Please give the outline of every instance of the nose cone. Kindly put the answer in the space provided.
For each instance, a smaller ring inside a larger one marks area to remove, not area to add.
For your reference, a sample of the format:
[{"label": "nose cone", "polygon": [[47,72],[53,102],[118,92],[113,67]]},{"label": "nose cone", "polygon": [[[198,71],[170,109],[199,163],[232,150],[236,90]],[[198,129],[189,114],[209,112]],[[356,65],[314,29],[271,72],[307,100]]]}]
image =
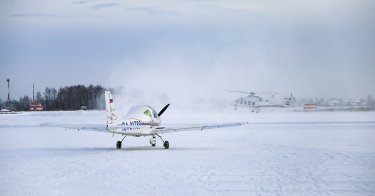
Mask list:
[{"label": "nose cone", "polygon": [[158,117],[153,119],[153,121],[154,123],[159,125],[161,122],[161,120],[159,116]]}]

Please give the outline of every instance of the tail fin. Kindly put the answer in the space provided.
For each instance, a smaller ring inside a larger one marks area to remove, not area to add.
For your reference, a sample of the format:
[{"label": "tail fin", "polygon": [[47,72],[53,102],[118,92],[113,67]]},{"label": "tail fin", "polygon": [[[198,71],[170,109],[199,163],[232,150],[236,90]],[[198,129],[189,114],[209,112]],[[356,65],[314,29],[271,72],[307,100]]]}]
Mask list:
[{"label": "tail fin", "polygon": [[115,112],[115,107],[112,95],[110,91],[105,91],[105,99],[106,111],[107,127],[112,126],[117,126],[119,121],[118,122],[118,118]]}]

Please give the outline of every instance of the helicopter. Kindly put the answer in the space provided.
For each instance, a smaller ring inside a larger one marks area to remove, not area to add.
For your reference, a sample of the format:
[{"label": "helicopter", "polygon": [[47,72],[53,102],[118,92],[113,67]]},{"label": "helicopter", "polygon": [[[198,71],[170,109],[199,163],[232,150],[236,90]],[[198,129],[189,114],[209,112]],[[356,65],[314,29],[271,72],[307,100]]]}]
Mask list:
[{"label": "helicopter", "polygon": [[251,91],[249,92],[243,91],[223,90],[227,92],[228,92],[244,94],[247,94],[247,96],[239,98],[233,101],[232,104],[233,106],[236,111],[238,107],[247,108],[251,109],[252,112],[256,112],[256,113],[260,112],[261,108],[283,108],[292,107],[294,104],[296,98],[294,97],[292,93],[291,93],[289,97],[283,97],[282,99],[275,97],[281,93],[279,93],[272,91],[270,91],[258,93]]}]

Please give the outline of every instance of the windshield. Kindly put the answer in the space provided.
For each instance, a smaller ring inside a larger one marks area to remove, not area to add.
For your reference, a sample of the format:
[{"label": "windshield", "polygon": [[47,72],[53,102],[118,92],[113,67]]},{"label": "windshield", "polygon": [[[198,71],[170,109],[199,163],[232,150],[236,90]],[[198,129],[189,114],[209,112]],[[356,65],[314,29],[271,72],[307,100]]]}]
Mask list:
[{"label": "windshield", "polygon": [[159,117],[158,116],[158,115],[154,109],[151,109],[154,117],[155,118]]},{"label": "windshield", "polygon": [[144,114],[152,118],[153,116],[153,118],[157,118],[158,116],[158,115],[154,109],[150,108],[148,109],[145,111],[144,110]]}]

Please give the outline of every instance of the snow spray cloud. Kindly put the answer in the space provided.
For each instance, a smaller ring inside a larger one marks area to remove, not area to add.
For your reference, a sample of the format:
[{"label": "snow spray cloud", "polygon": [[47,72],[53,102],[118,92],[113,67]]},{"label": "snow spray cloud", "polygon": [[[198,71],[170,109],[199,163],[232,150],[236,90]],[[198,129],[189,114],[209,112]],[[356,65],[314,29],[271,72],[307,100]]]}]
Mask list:
[{"label": "snow spray cloud", "polygon": [[337,38],[336,36],[341,34],[330,28],[321,30],[319,25],[312,24],[305,26],[260,26],[245,28],[241,26],[208,27],[195,30],[191,27],[180,30],[176,27],[163,30],[157,35],[150,33],[151,38],[139,43],[142,46],[136,46],[134,50],[141,48],[140,52],[126,56],[122,62],[111,66],[113,69],[108,81],[108,86],[118,87],[122,86],[127,94],[126,103],[137,104],[148,104],[160,107],[168,103],[183,107],[192,106],[218,106],[228,105],[230,101],[239,96],[221,91],[227,89],[261,92],[266,91],[274,91],[283,92],[288,94],[292,92],[297,96],[324,97],[336,96],[347,97],[353,96],[365,91],[357,86],[363,86],[366,90],[373,79],[366,70],[373,70],[368,61],[362,61],[364,66],[355,66],[356,60],[362,56],[355,51],[362,46],[345,43],[351,47],[342,48],[342,42],[345,37]]},{"label": "snow spray cloud", "polygon": [[[138,61],[127,60],[113,70],[110,80],[110,86],[119,87],[117,91],[123,92],[122,97],[126,105],[143,104],[152,105],[159,108],[168,103],[171,103],[175,106],[199,106],[206,105],[206,102],[213,99],[213,95],[220,93],[220,82],[215,80],[210,67],[203,68],[195,65],[191,65],[185,61],[180,57],[173,55],[164,58],[159,55],[144,57],[148,60],[136,60]],[[215,81],[219,85],[215,87]]]},{"label": "snow spray cloud", "polygon": [[[256,91],[261,92],[267,90],[280,90],[288,92],[292,89],[286,79],[281,86],[276,80],[281,80],[281,72],[288,76],[293,69],[285,70],[285,67],[296,64],[289,58],[295,48],[284,49],[290,45],[287,41],[276,40],[271,50],[267,44],[268,40],[261,37],[265,30],[241,30],[237,32],[213,29],[207,29],[202,32],[191,31],[187,33],[185,28],[183,33],[177,30],[173,32],[171,38],[157,37],[147,42],[149,48],[147,52],[126,57],[121,63],[109,66],[113,68],[112,73],[108,80],[108,86],[122,87],[116,91],[126,92],[122,96],[126,105],[141,104],[149,104],[161,107],[168,102],[178,106],[187,107],[223,107],[228,106],[231,101],[238,96],[222,91],[226,89]],[[271,54],[283,49],[281,54]],[[282,54],[285,60],[278,60]]]}]

